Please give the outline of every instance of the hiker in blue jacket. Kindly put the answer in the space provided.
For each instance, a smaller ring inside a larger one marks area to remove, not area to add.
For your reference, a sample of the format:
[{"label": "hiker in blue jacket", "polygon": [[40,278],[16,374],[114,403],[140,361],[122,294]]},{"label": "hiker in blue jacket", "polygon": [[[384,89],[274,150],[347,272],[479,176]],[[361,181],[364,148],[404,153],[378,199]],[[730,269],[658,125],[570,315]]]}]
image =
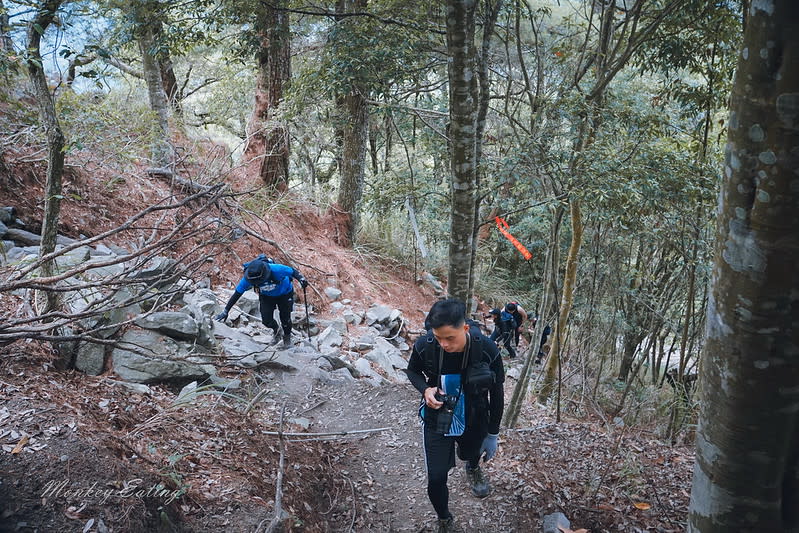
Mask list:
[{"label": "hiker in blue jacket", "polygon": [[512,343],[513,336],[516,328],[516,324],[512,315],[507,311],[494,308],[488,314],[494,321],[494,329],[489,338],[498,345],[503,345],[508,352],[510,358],[516,358],[516,353]]},{"label": "hiker in blue jacket", "polygon": [[[291,316],[294,300],[294,292],[291,278],[297,279],[303,288],[307,287],[308,282],[295,268],[272,262],[266,256],[262,255],[244,265],[244,275],[238,284],[226,305],[224,310],[216,316],[216,320],[223,321],[228,317],[229,312],[245,291],[251,288],[259,295],[260,312],[262,323],[273,330],[273,339],[272,344],[277,344],[282,340],[284,348],[289,348],[291,344],[291,333],[292,327]],[[278,308],[282,331],[282,336],[278,330],[278,325],[273,316],[276,307]]]}]

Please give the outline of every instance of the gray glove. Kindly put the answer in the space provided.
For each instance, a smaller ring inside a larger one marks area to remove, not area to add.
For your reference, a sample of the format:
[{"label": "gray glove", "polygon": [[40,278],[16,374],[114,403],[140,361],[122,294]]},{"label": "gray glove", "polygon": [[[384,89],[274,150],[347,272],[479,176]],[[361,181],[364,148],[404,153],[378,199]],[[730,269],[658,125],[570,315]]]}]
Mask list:
[{"label": "gray glove", "polygon": [[488,434],[484,439],[480,448],[479,454],[481,455],[485,452],[484,460],[487,461],[493,458],[496,453],[498,444],[498,435]]},{"label": "gray glove", "polygon": [[218,314],[215,318],[215,320],[222,322],[228,318],[228,310],[224,310]]}]

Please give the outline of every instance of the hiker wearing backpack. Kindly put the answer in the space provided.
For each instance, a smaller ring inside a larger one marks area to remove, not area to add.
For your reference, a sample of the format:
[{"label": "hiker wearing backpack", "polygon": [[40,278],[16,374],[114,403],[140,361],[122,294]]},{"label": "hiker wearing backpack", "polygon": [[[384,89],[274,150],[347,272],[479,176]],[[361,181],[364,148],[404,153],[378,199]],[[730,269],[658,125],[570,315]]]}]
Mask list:
[{"label": "hiker wearing backpack", "polygon": [[495,308],[488,312],[487,317],[493,318],[494,322],[494,329],[489,338],[499,346],[503,345],[508,352],[510,358],[516,358],[516,353],[511,342],[515,330],[516,324],[512,315],[506,311]]},{"label": "hiker wearing backpack", "polygon": [[[259,304],[262,323],[273,330],[273,337],[272,344],[278,344],[282,340],[283,348],[291,348],[291,333],[292,329],[291,314],[293,309],[294,297],[292,278],[297,279],[303,288],[307,287],[308,282],[296,269],[281,264],[275,263],[262,254],[255,259],[243,265],[244,274],[227,303],[224,310],[216,316],[216,320],[223,321],[228,317],[229,312],[245,291],[252,288],[259,296]],[[278,324],[273,317],[276,306],[279,312],[281,331],[278,330]]]},{"label": "hiker wearing backpack", "polygon": [[430,310],[426,323],[430,326],[430,330],[415,341],[406,372],[412,385],[422,394],[419,412],[423,428],[423,444],[427,474],[427,493],[438,517],[438,532],[457,531],[449,506],[448,473],[456,464],[455,453],[465,462],[465,471],[472,491],[478,498],[486,497],[490,491],[490,486],[480,466],[480,459],[490,460],[497,451],[499,429],[504,407],[503,385],[505,376],[502,362],[495,343],[480,333],[479,324],[466,320],[466,308],[463,302],[453,299],[437,301]]},{"label": "hiker wearing backpack", "polygon": [[521,331],[521,325],[528,317],[528,313],[516,302],[511,302],[505,305],[505,311],[511,314],[515,322],[514,335],[515,344],[518,348]]}]

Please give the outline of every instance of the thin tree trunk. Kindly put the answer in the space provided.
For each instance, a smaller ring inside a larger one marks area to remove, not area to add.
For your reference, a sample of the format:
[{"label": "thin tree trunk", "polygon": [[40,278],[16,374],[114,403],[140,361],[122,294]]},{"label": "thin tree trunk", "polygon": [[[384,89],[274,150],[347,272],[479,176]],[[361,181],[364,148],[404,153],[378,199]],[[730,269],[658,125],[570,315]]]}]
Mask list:
[{"label": "thin tree trunk", "polygon": [[557,268],[560,230],[565,211],[562,207],[558,206],[555,211],[550,229],[550,237],[545,262],[542,286],[542,298],[539,310],[539,319],[534,328],[533,335],[518,382],[514,388],[511,399],[504,412],[504,423],[506,427],[514,427],[517,423],[519,414],[530,387],[533,365],[540,345],[540,341],[543,331],[550,319],[549,310],[555,298],[557,287],[551,280],[556,277]]},{"label": "thin tree trunk", "polygon": [[476,172],[477,168],[476,139],[477,106],[475,100],[475,85],[476,81],[474,36],[476,0],[447,0],[446,25],[448,60],[451,161],[451,217],[449,250],[448,291],[449,295],[468,303],[474,227]]},{"label": "thin tree trunk", "polygon": [[137,21],[142,24],[138,29],[138,41],[140,52],[142,56],[142,69],[147,86],[150,106],[156,116],[157,121],[156,125],[157,129],[152,148],[152,165],[159,169],[172,169],[172,149],[169,140],[168,111],[168,104],[166,94],[163,87],[160,69],[155,55],[156,43],[152,29],[147,21],[148,13],[140,10],[137,14]]},{"label": "thin tree trunk", "polygon": [[[29,23],[27,33],[27,47],[28,53],[27,64],[28,72],[39,111],[40,119],[45,131],[48,149],[43,221],[41,234],[40,257],[52,253],[55,249],[58,228],[62,190],[62,177],[64,166],[64,154],[65,138],[60,126],[53,97],[49,89],[43,67],[40,47],[43,34],[54,20],[56,12],[62,4],[62,0],[47,0],[38,4],[36,13]],[[45,314],[59,308],[58,292],[48,291],[45,295],[45,303],[38,310],[40,314]],[[52,277],[55,272],[55,260],[43,262],[41,269],[42,277]]]},{"label": "thin tree trunk", "polygon": [[3,0],[0,0],[0,49],[6,52],[10,52],[13,51],[13,42],[10,36],[10,19],[4,4]]},{"label": "thin tree trunk", "polygon": [[538,402],[545,403],[552,393],[560,361],[561,354],[565,341],[566,327],[570,311],[573,303],[579,254],[583,236],[583,224],[579,201],[575,198],[570,198],[570,219],[572,230],[572,238],[567,258],[560,306],[557,323],[552,333],[553,338],[548,359],[546,365],[546,371],[541,390],[538,396]]},{"label": "thin tree trunk", "polygon": [[799,316],[799,193],[795,168],[799,167],[799,4],[792,0],[774,0],[770,2],[752,2],[732,94],[723,183],[720,191],[712,288],[708,306],[705,349],[702,362],[700,418],[687,531],[695,533],[717,533],[733,531],[776,531],[794,533],[799,531]]}]

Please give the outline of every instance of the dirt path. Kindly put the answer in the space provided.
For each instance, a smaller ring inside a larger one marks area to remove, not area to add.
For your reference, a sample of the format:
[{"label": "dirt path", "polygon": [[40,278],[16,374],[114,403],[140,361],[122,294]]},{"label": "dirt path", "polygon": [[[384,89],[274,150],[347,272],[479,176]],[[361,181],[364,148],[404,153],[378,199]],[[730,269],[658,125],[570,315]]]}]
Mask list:
[{"label": "dirt path", "polygon": [[[309,403],[324,401],[322,405],[305,415],[312,419],[311,432],[337,431],[390,427],[390,430],[349,439],[349,452],[343,463],[347,467],[343,473],[351,481],[355,496],[354,507],[351,493],[347,505],[341,506],[337,522],[352,521],[352,510],[357,511],[352,531],[389,532],[410,532],[435,531],[435,516],[426,494],[426,479],[419,421],[416,412],[420,395],[408,384],[391,384],[376,388],[362,382],[347,382],[339,385],[316,386]],[[503,458],[499,457],[485,466],[494,489],[489,497],[481,500],[473,497],[466,483],[462,461],[450,474],[450,508],[463,528],[472,532],[493,532],[530,531],[530,523],[518,523],[513,511],[516,503],[511,500],[511,493],[501,490],[500,486],[507,486],[512,480],[502,473]]]}]

